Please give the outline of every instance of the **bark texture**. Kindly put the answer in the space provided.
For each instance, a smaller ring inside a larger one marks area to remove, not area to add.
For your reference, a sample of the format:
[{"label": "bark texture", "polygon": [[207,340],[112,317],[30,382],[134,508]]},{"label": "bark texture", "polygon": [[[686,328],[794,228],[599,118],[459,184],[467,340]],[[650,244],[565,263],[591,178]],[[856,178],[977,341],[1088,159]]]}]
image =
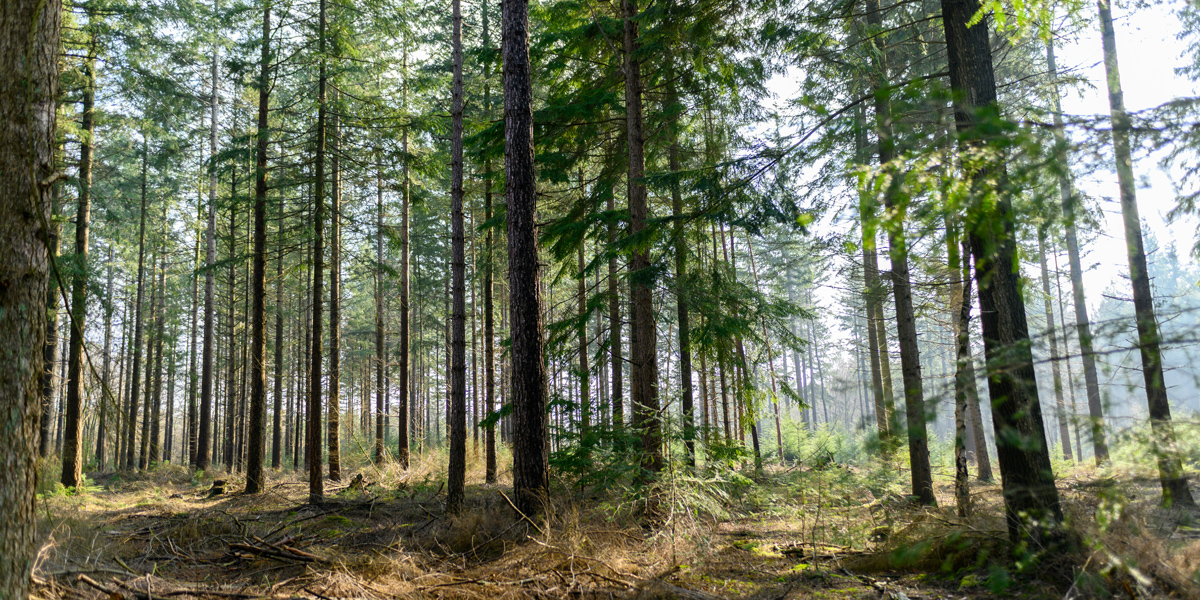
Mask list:
[{"label": "bark texture", "polygon": [[0,257],[0,347],[0,451],[0,597],[19,599],[28,598],[36,546],[35,515],[36,463],[39,437],[42,354],[46,334],[45,305],[49,266],[46,242],[54,177],[54,139],[57,97],[59,36],[62,9],[59,0],[7,0],[0,4],[0,181]]},{"label": "bark texture", "polygon": [[548,428],[546,412],[546,376],[543,355],[543,335],[536,212],[536,177],[534,164],[532,74],[529,52],[528,0],[507,0],[502,7],[502,41],[506,170],[507,222],[509,265],[512,405],[513,480],[516,506],[526,514],[542,512],[548,499]]},{"label": "bark texture", "polygon": [[[1028,330],[1016,261],[1015,218],[1009,201],[1002,190],[991,203],[976,202],[968,208],[967,222],[981,305],[982,324],[993,418],[1009,534],[1013,541],[1028,540],[1039,546],[1060,539],[1063,516],[1051,468],[1033,367]],[[980,8],[978,0],[942,0],[943,22],[946,36],[951,87],[955,97],[955,121],[963,144],[981,146],[987,143],[980,125],[999,116],[987,18],[972,28],[967,25]],[[972,172],[974,192],[982,196],[994,190],[1005,175],[1001,166]]]}]

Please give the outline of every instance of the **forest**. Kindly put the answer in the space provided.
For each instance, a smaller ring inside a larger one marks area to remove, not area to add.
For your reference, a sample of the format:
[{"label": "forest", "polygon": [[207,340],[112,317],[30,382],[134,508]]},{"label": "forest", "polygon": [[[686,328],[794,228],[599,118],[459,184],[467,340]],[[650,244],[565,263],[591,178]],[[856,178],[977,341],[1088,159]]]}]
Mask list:
[{"label": "forest", "polygon": [[1200,8],[1195,1],[818,0],[3,0],[0,20],[0,600],[583,598],[677,599],[1200,598],[1200,508],[1194,495],[1200,450]]}]

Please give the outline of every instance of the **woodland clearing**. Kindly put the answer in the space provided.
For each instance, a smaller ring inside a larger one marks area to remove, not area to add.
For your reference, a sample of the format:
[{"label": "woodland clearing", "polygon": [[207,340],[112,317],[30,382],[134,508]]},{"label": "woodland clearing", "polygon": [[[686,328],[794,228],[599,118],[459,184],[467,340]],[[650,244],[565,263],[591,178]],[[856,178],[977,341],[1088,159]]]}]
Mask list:
[{"label": "woodland clearing", "polygon": [[[872,472],[845,465],[774,467],[754,482],[733,472],[706,477],[678,475],[673,483],[640,495],[612,490],[558,490],[548,517],[526,520],[509,504],[509,484],[484,484],[481,464],[469,464],[466,505],[458,516],[444,511],[444,454],[433,453],[407,471],[359,464],[362,485],[327,482],[328,502],[308,505],[305,482],[292,472],[272,472],[266,494],[241,495],[238,477],[226,478],[229,493],[209,497],[213,477],[167,465],[144,475],[103,476],[81,495],[49,492],[40,500],[40,530],[46,539],[35,572],[37,598],[304,598],[322,600],[353,598],[648,598],[858,599],[1162,597],[1195,598],[1200,591],[1200,532],[1186,515],[1156,507],[1156,479],[1077,468],[1057,480],[1077,548],[1015,556],[1005,534],[998,485],[973,483],[973,515],[965,520],[954,516],[952,481],[944,476],[937,479],[940,508],[917,507],[903,498],[904,469]],[[645,497],[653,497],[660,517],[645,518]]]}]

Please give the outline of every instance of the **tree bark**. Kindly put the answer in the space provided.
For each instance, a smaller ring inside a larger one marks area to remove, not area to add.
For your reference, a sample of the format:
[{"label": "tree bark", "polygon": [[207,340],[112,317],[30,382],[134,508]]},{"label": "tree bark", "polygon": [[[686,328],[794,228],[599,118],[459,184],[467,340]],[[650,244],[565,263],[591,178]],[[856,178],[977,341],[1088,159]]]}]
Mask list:
[{"label": "tree bark", "polygon": [[135,446],[138,405],[138,398],[141,392],[142,349],[143,327],[142,310],[144,286],[145,238],[145,226],[147,195],[148,140],[143,136],[143,148],[142,152],[139,239],[139,253],[137,275],[134,321],[133,361],[132,365],[130,403],[126,426],[126,453],[122,463],[122,468],[131,469],[136,468],[135,457]]},{"label": "tree bark", "polygon": [[[401,226],[400,316],[398,382],[398,415],[397,419],[398,439],[397,461],[402,469],[408,469],[409,465],[410,441],[409,437],[410,423],[410,402],[412,382],[410,376],[410,240],[409,223],[410,201],[410,177],[408,135],[408,123],[402,130],[403,180]],[[408,64],[407,38],[405,38],[402,60],[402,93],[404,109],[408,110],[408,96],[407,92]]]},{"label": "tree bark", "polygon": [[1137,202],[1129,135],[1131,126],[1124,104],[1113,23],[1108,0],[1098,0],[1099,13],[1112,123],[1112,135],[1120,193],[1120,197],[1141,359],[1152,432],[1152,448],[1157,462],[1164,506],[1178,505],[1191,508],[1196,504],[1189,489],[1177,449],[1169,400],[1164,380],[1159,336]]},{"label": "tree bark", "polygon": [[[661,422],[658,403],[658,369],[656,352],[657,344],[649,254],[646,242],[639,242],[634,248],[630,264],[630,283],[632,306],[632,325],[637,340],[633,357],[632,400],[640,435],[642,468],[655,474],[663,468]],[[648,217],[647,193],[644,181],[645,169],[641,65],[635,57],[640,47],[638,29],[636,0],[622,0],[624,27],[623,59],[625,83],[626,133],[629,154],[627,179],[631,237],[637,238],[644,234]]]},{"label": "tree bark", "polygon": [[85,7],[88,17],[89,38],[87,54],[83,66],[82,130],[78,171],[79,194],[76,217],[75,258],[71,303],[65,426],[61,480],[64,487],[75,488],[82,482],[82,461],[83,449],[81,441],[83,353],[83,339],[87,310],[88,255],[94,134],[95,68],[97,46],[94,15],[90,4]]},{"label": "tree bark", "polygon": [[895,158],[895,145],[885,41],[878,32],[882,29],[882,14],[877,0],[868,0],[866,19],[872,34],[872,81],[879,163],[882,172],[884,204],[888,214],[895,217],[884,222],[888,238],[900,355],[905,397],[906,426],[911,470],[911,491],[921,504],[936,505],[929,460],[928,439],[917,335],[912,298],[907,243],[904,227],[906,208],[900,195],[901,175],[892,163]]},{"label": "tree bark", "polygon": [[0,462],[0,506],[5,507],[0,516],[0,597],[22,599],[29,597],[32,569],[39,538],[36,531],[35,500],[41,401],[42,352],[46,339],[45,305],[50,260],[46,245],[55,168],[54,158],[60,29],[62,8],[58,0],[7,0],[0,4],[0,124],[0,181],[0,241],[0,281],[4,282],[0,300],[0,395]]},{"label": "tree bark", "polygon": [[[206,231],[204,313],[204,332],[202,356],[200,405],[196,457],[194,465],[198,470],[205,470],[209,467],[211,454],[210,442],[212,435],[213,387],[215,312],[214,300],[215,288],[216,234],[215,227],[217,178],[216,173],[218,90],[217,78],[218,52],[215,46],[212,52],[211,68],[209,150],[210,161],[209,170],[208,211]],[[219,9],[219,0],[214,0],[214,19]]]},{"label": "tree bark", "polygon": [[455,514],[461,509],[465,493],[466,431],[465,294],[465,247],[463,193],[463,70],[461,0],[452,0],[452,54],[453,70],[451,115],[452,119],[451,148],[451,286],[451,357],[449,366],[450,388],[450,409],[447,415],[450,439],[446,511]]},{"label": "tree bark", "polygon": [[324,231],[326,124],[327,113],[326,98],[327,77],[326,72],[326,0],[320,0],[319,7],[318,27],[320,63],[318,85],[318,112],[315,166],[313,267],[311,344],[311,361],[309,375],[308,420],[306,428],[307,438],[306,446],[309,484],[309,503],[318,505],[324,501],[320,446],[323,350],[322,345],[323,311]]},{"label": "tree bark", "polygon": [[[267,151],[269,140],[268,115],[269,104],[270,34],[271,3],[267,1],[263,8],[258,104],[257,136],[255,179],[254,221],[251,290],[250,405],[245,493],[252,494],[263,492],[265,486],[264,459],[266,387],[266,282],[265,278],[267,227],[266,221],[268,185],[267,180]],[[274,447],[278,449],[277,433]],[[275,408],[278,415],[278,395]]]},{"label": "tree bark", "polygon": [[[993,207],[983,212],[978,202],[968,210],[970,240],[980,297],[983,331],[990,392],[1009,534],[1014,543],[1027,538],[1040,546],[1060,539],[1063,517],[1051,469],[1029,344],[1029,335],[1016,265],[1015,218],[1009,201],[1002,190]],[[980,124],[999,118],[987,20],[972,28],[966,25],[980,9],[978,0],[942,0],[943,21],[947,44],[951,87],[955,92],[955,120],[964,145],[982,145]],[[976,194],[995,188],[995,179],[1004,179],[1003,167],[984,168],[970,174]]]},{"label": "tree bark", "polygon": [[509,255],[510,323],[512,373],[513,435],[513,476],[516,507],[527,515],[544,511],[549,493],[548,454],[548,432],[546,416],[546,377],[544,360],[536,212],[536,178],[534,161],[532,76],[529,52],[528,0],[508,0],[502,4],[502,47],[503,67],[508,250]]}]

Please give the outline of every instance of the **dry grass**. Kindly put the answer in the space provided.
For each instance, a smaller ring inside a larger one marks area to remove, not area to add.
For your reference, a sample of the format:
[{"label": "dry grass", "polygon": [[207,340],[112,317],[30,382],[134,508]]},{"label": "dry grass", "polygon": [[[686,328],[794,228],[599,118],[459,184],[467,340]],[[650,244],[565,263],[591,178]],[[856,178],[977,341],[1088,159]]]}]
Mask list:
[{"label": "dry grass", "polygon": [[[364,492],[327,481],[327,504],[307,505],[307,484],[292,473],[271,473],[266,493],[251,497],[237,493],[245,483],[237,476],[218,472],[196,475],[169,466],[144,474],[101,477],[92,491],[75,497],[49,491],[41,505],[41,530],[47,540],[37,561],[38,595],[45,598],[206,598],[271,597],[308,599],[650,597],[846,598],[992,596],[986,584],[1010,578],[1004,597],[1099,597],[1110,595],[1200,597],[1196,574],[1200,566],[1200,542],[1192,537],[1190,516],[1155,508],[1156,490],[1137,479],[1080,469],[1060,479],[1060,488],[1071,525],[1081,541],[1080,550],[1034,561],[1023,574],[1013,570],[996,486],[973,485],[976,502],[971,519],[954,518],[949,482],[939,482],[940,509],[915,508],[903,501],[901,475],[837,467],[828,470],[776,469],[759,483],[676,474],[636,500],[609,490],[559,490],[546,516],[531,523],[515,514],[503,494],[509,494],[509,472],[496,484],[485,484],[480,459],[468,460],[468,491],[464,512],[448,516],[442,502],[446,455],[434,452],[416,458],[408,471],[347,461],[343,480],[360,473],[369,484]],[[228,495],[206,498],[213,477],[228,479]]]}]

